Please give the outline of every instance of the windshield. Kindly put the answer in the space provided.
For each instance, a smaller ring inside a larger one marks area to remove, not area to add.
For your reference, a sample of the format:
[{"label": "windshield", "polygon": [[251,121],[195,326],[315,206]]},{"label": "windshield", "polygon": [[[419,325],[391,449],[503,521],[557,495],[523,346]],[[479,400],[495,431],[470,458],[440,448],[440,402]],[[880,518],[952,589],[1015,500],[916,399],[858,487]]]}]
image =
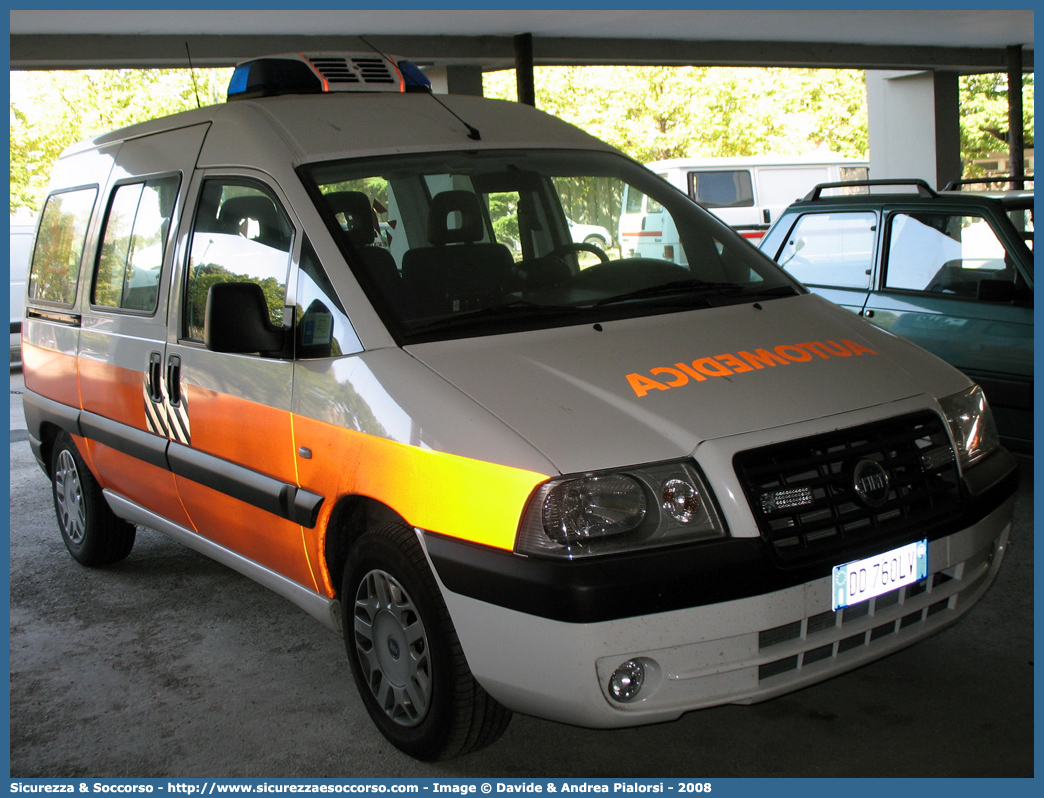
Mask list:
[{"label": "windshield", "polygon": [[802,290],[759,251],[653,174],[616,154],[578,151],[528,150],[497,152],[470,152],[345,161],[303,167],[302,175],[355,274],[392,332],[404,343],[600,321],[793,295]]}]

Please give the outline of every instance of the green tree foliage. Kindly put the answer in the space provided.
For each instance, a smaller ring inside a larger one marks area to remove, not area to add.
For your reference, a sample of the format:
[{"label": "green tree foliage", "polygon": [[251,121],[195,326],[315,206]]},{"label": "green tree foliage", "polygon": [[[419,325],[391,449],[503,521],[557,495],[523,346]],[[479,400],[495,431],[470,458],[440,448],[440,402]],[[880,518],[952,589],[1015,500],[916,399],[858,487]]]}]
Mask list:
[{"label": "green tree foliage", "polygon": [[[865,81],[862,71],[760,68],[656,67],[540,67],[535,70],[537,107],[578,126],[644,162],[666,158],[715,156],[798,155],[824,149],[851,157],[867,157],[868,143]],[[486,96],[515,99],[514,70],[486,74],[483,87]]]},{"label": "green tree foliage", "polygon": [[11,209],[25,208],[35,212],[40,208],[51,169],[63,149],[75,142],[109,130],[197,107],[197,88],[200,103],[206,105],[223,101],[231,70],[195,70],[195,86],[190,70],[102,70],[47,72],[11,72],[10,128],[11,160]]},{"label": "green tree foliage", "polygon": [[[1008,151],[1008,83],[1006,74],[987,74],[962,76],[960,80],[961,130],[961,150],[966,176],[973,177],[979,176],[984,172],[972,162],[976,159],[984,159],[995,153]],[[1034,133],[1034,75],[1025,75],[1023,79],[1023,111],[1024,143],[1027,148],[1033,147]]]}]

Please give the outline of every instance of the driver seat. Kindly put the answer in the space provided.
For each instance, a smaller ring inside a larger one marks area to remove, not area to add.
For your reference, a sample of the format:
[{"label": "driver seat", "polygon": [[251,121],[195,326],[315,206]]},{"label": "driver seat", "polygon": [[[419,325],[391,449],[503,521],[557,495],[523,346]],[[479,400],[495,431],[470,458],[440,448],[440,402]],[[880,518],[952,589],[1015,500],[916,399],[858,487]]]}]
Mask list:
[{"label": "driver seat", "polygon": [[407,250],[402,259],[402,278],[411,287],[424,315],[437,315],[475,309],[496,300],[514,289],[513,267],[514,261],[509,249],[502,244],[484,241],[486,234],[485,219],[478,196],[470,191],[450,190],[435,195],[431,201],[426,237],[432,246]]}]

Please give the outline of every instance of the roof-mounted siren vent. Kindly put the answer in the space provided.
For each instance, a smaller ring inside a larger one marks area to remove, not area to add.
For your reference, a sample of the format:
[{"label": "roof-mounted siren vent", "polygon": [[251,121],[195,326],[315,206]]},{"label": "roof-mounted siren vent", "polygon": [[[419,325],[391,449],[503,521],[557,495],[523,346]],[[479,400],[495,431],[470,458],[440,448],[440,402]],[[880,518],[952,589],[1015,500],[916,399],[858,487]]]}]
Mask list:
[{"label": "roof-mounted siren vent", "polygon": [[229,85],[228,101],[287,94],[331,93],[349,91],[378,92],[430,91],[430,82],[416,66],[407,61],[398,62],[394,59],[371,53],[345,53],[324,52],[307,54],[293,53],[262,57],[237,64]]}]

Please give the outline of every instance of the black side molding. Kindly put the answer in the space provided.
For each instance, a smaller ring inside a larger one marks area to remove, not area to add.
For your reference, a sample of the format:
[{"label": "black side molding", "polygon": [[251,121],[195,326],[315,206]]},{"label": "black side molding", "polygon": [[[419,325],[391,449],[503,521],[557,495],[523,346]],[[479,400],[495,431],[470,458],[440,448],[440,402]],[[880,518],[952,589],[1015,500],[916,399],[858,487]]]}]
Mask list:
[{"label": "black side molding", "polygon": [[324,500],[322,496],[215,456],[197,451],[158,435],[44,397],[27,389],[23,398],[29,435],[39,449],[42,425],[46,422],[57,426],[71,434],[87,438],[144,462],[207,486],[254,506],[308,528],[314,528]]},{"label": "black side molding", "polygon": [[84,436],[116,450],[163,469],[170,470],[167,454],[168,439],[112,420],[96,414],[84,411],[81,415],[80,423]]},{"label": "black side molding", "polygon": [[203,453],[178,443],[170,442],[167,452],[171,471],[177,475],[207,486],[246,503],[310,528],[314,527],[324,499],[319,495],[209,454]]},{"label": "black side molding", "polygon": [[41,427],[46,422],[52,423],[71,434],[79,436],[84,435],[80,426],[80,418],[81,412],[79,408],[67,405],[45,397],[31,390],[26,389],[23,396],[23,406],[27,424],[27,428],[32,438],[39,440]]}]

